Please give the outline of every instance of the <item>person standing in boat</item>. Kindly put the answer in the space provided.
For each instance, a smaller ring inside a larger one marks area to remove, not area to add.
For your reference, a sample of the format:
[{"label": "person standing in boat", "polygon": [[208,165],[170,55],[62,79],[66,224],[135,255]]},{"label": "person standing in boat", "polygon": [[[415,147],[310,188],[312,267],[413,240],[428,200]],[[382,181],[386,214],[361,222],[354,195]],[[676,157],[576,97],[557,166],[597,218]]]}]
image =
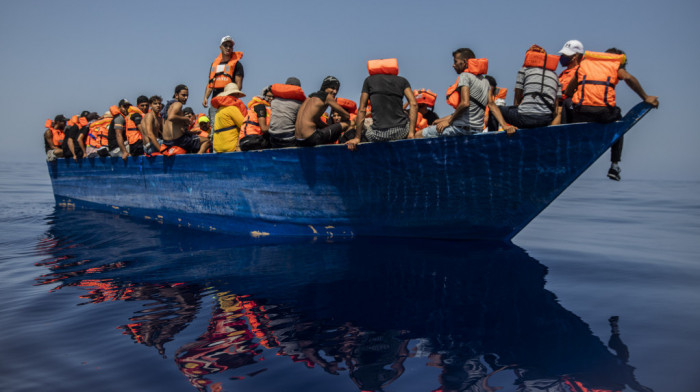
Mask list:
[{"label": "person standing in boat", "polygon": [[238,151],[239,133],[243,124],[244,118],[247,114],[247,106],[238,98],[245,97],[244,93],[240,91],[236,83],[229,83],[222,92],[212,99],[212,106],[218,110],[215,119],[215,124],[213,134],[213,145],[214,151],[218,153]]},{"label": "person standing in boat", "polygon": [[523,66],[518,72],[516,79],[514,102],[514,106],[499,106],[492,102],[489,103],[490,116],[488,130],[493,132],[498,130],[499,124],[508,132],[517,128],[534,128],[548,126],[555,120],[556,109],[559,104],[562,93],[558,77],[554,71],[557,67],[559,60],[559,56],[547,54],[544,49],[537,45],[533,45],[527,50]]},{"label": "person standing in boat", "polygon": [[186,85],[182,84],[175,87],[174,97],[175,101],[171,103],[167,109],[167,116],[164,121],[163,126],[163,144],[169,148],[175,146],[180,147],[188,153],[196,153],[200,151],[201,145],[199,137],[191,135],[188,130],[189,129],[190,119],[183,113],[183,106],[187,103],[189,91]]},{"label": "person standing in boat", "polygon": [[487,59],[476,59],[472,50],[468,48],[461,48],[453,51],[453,67],[459,76],[456,84],[449,88],[447,102],[456,110],[450,115],[439,119],[432,125],[417,133],[416,137],[427,137],[467,135],[481,133],[483,129],[485,110],[489,100],[490,84],[484,76],[487,71],[488,63]]},{"label": "person standing in boat", "polygon": [[[399,71],[397,59],[369,60],[367,64],[369,75],[363,83],[358,116],[356,123],[356,134],[354,138],[346,142],[349,150],[354,151],[362,139],[364,124],[368,102],[371,101],[371,115],[374,122],[368,128],[365,136],[368,141],[373,142],[396,140],[410,138],[414,138],[417,118],[417,103],[409,82],[404,78],[398,75]],[[409,101],[409,115],[403,109],[403,97]]]},{"label": "person standing in boat", "polygon": [[[610,48],[604,53],[586,51],[571,82],[566,88],[565,95],[572,97],[573,110],[571,122],[592,122],[607,123],[616,121],[622,118],[620,108],[616,105],[615,96],[615,88],[619,80],[624,80],[629,87],[645,102],[657,108],[659,104],[658,97],[647,95],[639,82],[633,75],[626,71],[627,59],[624,51],[614,48]],[[623,143],[622,135],[611,147],[611,166],[608,172],[608,177],[613,180],[620,181],[620,162]]]},{"label": "person standing in boat", "polygon": [[[295,128],[295,134],[297,145],[307,147],[325,144],[331,144],[338,140],[343,131],[348,130],[350,116],[348,112],[338,104],[335,98],[340,86],[339,80],[332,76],[327,76],[322,82],[320,90],[311,94],[308,99],[304,101],[300,107],[298,113]],[[340,114],[341,122],[334,123],[327,125],[321,121],[321,117],[325,112],[329,106],[336,112]]]},{"label": "person standing in boat", "polygon": [[[207,84],[205,90],[204,98],[202,104],[207,109],[209,96],[211,95],[212,99],[221,93],[228,83],[237,83],[239,90],[242,90],[244,71],[240,60],[243,56],[243,52],[234,52],[233,49],[235,43],[231,36],[223,36],[220,42],[220,53],[211,65]],[[208,116],[211,120],[215,121],[216,108],[210,107]]]}]

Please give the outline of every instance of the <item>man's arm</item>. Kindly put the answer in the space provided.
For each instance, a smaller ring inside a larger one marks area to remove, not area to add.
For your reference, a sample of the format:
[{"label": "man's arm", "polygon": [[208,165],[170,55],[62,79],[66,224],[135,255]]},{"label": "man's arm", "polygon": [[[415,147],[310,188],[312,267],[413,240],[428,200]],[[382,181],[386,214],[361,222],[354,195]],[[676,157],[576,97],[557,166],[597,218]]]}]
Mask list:
[{"label": "man's arm", "polygon": [[172,122],[178,121],[186,123],[189,123],[190,119],[182,113],[182,103],[178,102],[173,102],[175,103],[171,104],[168,110],[167,117],[168,121],[174,121]]},{"label": "man's arm", "polygon": [[435,122],[437,133],[441,134],[444,129],[448,126],[455,120],[462,116],[465,111],[469,110],[470,102],[470,91],[468,85],[464,85],[460,87],[460,101],[454,112],[450,115],[443,118]]},{"label": "man's arm", "polygon": [[350,117],[350,115],[343,107],[339,105],[334,97],[329,94],[326,99],[325,103],[329,105],[335,111],[340,114],[342,122],[343,121],[349,121]]},{"label": "man's arm", "polygon": [[82,155],[85,159],[87,156],[85,146],[86,143],[85,142],[86,133],[80,132],[77,138],[78,145],[80,148],[82,152]]},{"label": "man's arm", "polygon": [[[345,143],[350,151],[355,151],[359,142],[360,144],[364,125],[365,115],[369,98],[368,92],[362,92],[360,100],[360,104],[356,121],[356,131],[355,138],[350,140]],[[415,102],[415,96],[414,99]]]},{"label": "man's arm", "polygon": [[208,107],[208,98],[209,96],[212,92],[212,88],[211,88],[209,83],[207,83],[205,90],[204,98],[202,104],[203,107],[206,108]]},{"label": "man's arm", "polygon": [[409,104],[409,132],[407,138],[412,140],[415,136],[415,129],[417,121],[417,113],[418,109],[417,104],[413,91],[409,86],[404,89],[404,95],[407,99]]},{"label": "man's arm", "polygon": [[618,78],[625,81],[628,86],[641,98],[647,103],[651,104],[653,107],[658,108],[659,104],[657,96],[651,96],[647,95],[638,80],[631,74],[624,69],[620,68],[618,71]]},{"label": "man's arm", "polygon": [[[114,126],[117,143],[122,153],[122,157],[124,161],[128,159],[128,154],[126,150],[126,147],[124,143],[124,137],[123,133],[125,124],[118,124],[116,119],[115,121]],[[121,118],[124,119],[123,115]]]},{"label": "man's arm", "polygon": [[57,148],[53,143],[53,135],[50,129],[46,129],[45,133],[44,134],[44,138],[47,144],[50,148],[52,150]]},{"label": "man's arm", "polygon": [[160,145],[157,141],[157,138],[154,131],[155,115],[153,112],[149,112],[146,116],[143,124],[147,138],[151,144],[156,150],[156,151],[160,151]]},{"label": "man's arm", "polygon": [[512,135],[516,130],[517,128],[513,126],[506,123],[498,106],[497,106],[490,95],[489,97],[488,106],[490,111],[490,115],[494,116],[497,120],[501,127],[505,130],[508,135]]},{"label": "man's arm", "polygon": [[519,106],[523,100],[524,94],[523,90],[518,88],[515,88],[514,91],[514,106]]}]

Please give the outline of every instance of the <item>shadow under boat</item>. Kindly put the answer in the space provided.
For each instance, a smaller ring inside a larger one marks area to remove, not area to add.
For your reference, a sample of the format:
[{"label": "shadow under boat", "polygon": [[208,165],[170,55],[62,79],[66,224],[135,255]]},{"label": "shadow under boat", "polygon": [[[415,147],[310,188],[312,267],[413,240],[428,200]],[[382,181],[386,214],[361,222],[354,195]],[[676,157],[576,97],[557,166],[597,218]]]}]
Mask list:
[{"label": "shadow under boat", "polygon": [[460,242],[430,240],[358,239],[333,243],[293,240],[239,238],[144,223],[97,211],[56,211],[38,248],[47,258],[40,264],[50,269],[36,281],[59,289],[71,286],[83,289],[82,303],[128,300],[148,301],[148,309],[126,316],[122,331],[136,341],[166,354],[166,345],[196,317],[205,298],[215,297],[208,327],[197,339],[173,350],[177,366],[197,390],[214,390],[214,380],[225,373],[234,380],[264,373],[263,351],[270,350],[306,367],[318,367],[331,374],[347,374],[361,390],[380,390],[403,375],[405,361],[421,359],[442,370],[436,383],[444,390],[489,390],[489,378],[500,372],[509,372],[522,390],[540,390],[541,386],[619,391],[627,386],[638,391],[651,391],[636,381],[615,323],[608,349],[581,318],[561,306],[553,293],[544,288],[547,268],[518,247],[508,243]]}]

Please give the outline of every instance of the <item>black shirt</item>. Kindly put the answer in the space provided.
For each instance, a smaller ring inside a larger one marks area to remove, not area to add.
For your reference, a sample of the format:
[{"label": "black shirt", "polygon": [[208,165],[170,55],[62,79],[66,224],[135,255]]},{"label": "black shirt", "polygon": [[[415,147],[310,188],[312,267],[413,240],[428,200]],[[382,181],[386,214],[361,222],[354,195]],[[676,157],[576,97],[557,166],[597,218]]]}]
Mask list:
[{"label": "black shirt", "polygon": [[[244,76],[244,70],[242,65],[240,61],[238,61],[235,66],[233,75],[235,81],[235,76],[241,76],[242,79]],[[216,95],[222,92],[223,92],[223,88],[219,89],[213,89],[212,96],[210,97],[216,97]]]},{"label": "black shirt", "polygon": [[400,76],[379,74],[367,77],[364,82],[362,90],[363,93],[368,93],[371,102],[373,125],[373,129],[384,129],[404,126],[408,120],[408,116],[402,108],[403,104],[404,90],[411,87],[408,81]]}]

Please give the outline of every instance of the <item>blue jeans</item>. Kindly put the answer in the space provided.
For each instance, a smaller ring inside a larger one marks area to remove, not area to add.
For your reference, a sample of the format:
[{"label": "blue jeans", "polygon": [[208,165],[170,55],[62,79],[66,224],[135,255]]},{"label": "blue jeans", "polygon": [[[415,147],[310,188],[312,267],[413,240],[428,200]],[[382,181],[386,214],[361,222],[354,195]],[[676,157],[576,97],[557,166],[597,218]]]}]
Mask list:
[{"label": "blue jeans", "polygon": [[422,130],[422,136],[425,138],[431,138],[441,136],[450,136],[469,135],[478,133],[482,130],[475,130],[468,128],[463,128],[450,125],[444,128],[442,133],[440,135],[437,131],[437,127],[434,125],[432,125],[427,127]]}]

